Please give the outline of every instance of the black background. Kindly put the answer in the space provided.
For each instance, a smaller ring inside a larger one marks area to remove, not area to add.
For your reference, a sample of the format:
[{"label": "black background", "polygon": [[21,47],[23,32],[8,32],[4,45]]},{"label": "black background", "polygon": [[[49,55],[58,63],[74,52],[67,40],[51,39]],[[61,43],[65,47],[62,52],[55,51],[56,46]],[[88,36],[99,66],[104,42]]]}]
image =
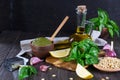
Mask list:
[{"label": "black background", "polygon": [[76,28],[76,11],[75,9],[77,6],[82,4],[87,5],[88,12],[87,13],[87,19],[97,16],[97,9],[100,8],[104,9],[105,10],[109,13],[111,19],[115,20],[118,24],[119,26],[120,24],[120,7],[119,9],[120,0],[0,0],[0,29],[1,31],[6,30],[18,30],[28,32],[33,32],[37,33],[39,32],[43,32],[46,34],[52,34],[54,31],[64,18],[67,14],[70,18],[69,19],[63,28],[62,27],[61,33],[65,33],[70,34],[74,32]]}]

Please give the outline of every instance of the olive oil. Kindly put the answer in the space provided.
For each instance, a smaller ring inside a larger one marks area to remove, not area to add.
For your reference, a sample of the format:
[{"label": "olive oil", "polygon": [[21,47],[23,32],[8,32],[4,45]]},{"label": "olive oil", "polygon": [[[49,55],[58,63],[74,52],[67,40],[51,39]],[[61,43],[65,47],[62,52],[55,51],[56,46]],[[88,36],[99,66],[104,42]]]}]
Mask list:
[{"label": "olive oil", "polygon": [[69,48],[70,47],[72,42],[74,41],[78,41],[78,42],[87,38],[90,38],[91,39],[90,35],[85,33],[85,28],[87,23],[86,18],[87,10],[85,5],[81,5],[76,8],[77,12],[76,11],[77,15],[77,27],[76,31],[73,35],[72,34],[68,40],[65,40],[56,44],[55,45],[55,49],[60,49]]},{"label": "olive oil", "polygon": [[67,39],[65,40],[64,40],[54,44],[55,50],[63,49],[68,48],[70,47],[70,43],[68,39]]},{"label": "olive oil", "polygon": [[77,26],[76,33],[74,33],[74,34],[70,36],[70,42],[76,41],[80,41],[86,39],[87,38],[91,38],[90,35],[85,33],[86,17],[87,11],[87,10],[85,5],[81,5],[76,8],[77,12],[76,11],[77,15]]}]

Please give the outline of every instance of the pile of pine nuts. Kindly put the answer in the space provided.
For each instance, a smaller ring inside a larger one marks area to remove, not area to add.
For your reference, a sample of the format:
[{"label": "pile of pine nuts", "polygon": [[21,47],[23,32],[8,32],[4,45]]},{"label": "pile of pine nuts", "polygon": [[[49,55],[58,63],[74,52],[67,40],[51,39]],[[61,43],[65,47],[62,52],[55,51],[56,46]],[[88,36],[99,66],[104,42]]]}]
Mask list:
[{"label": "pile of pine nuts", "polygon": [[97,65],[99,67],[106,69],[120,69],[120,59],[112,57],[103,57],[105,58],[101,59]]}]

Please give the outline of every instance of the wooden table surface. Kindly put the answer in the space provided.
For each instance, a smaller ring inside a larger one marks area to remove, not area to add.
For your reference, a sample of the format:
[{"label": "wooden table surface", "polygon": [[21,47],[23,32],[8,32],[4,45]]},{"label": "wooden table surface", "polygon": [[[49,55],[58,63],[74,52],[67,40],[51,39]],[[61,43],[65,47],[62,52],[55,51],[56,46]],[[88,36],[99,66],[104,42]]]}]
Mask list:
[{"label": "wooden table surface", "polygon": [[[14,57],[19,53],[21,49],[20,48],[20,40],[31,39],[32,39],[41,35],[44,35],[42,34],[37,34],[21,32],[17,31],[19,32],[9,31],[5,31],[0,34],[0,80],[18,80],[17,74],[18,76],[18,72],[17,70],[12,72],[8,71],[4,68],[4,60],[10,58]],[[35,66],[37,68],[38,72],[38,74],[33,76],[31,77],[33,78],[26,78],[26,80],[70,80],[70,78],[73,78],[73,80],[83,80],[77,76],[75,72],[66,70],[64,69],[62,69],[55,67],[54,66],[44,62]],[[102,80],[102,78],[110,77],[109,78],[109,80],[120,80],[120,72],[111,72],[113,73],[107,72],[103,72],[96,69],[92,66],[89,66],[88,69],[92,74],[93,72],[94,78],[90,80]],[[108,39],[108,43],[109,42],[112,40],[114,41],[114,48],[116,52],[118,57],[120,58],[120,38],[116,37],[114,39]],[[39,65],[42,65],[40,64],[45,64],[51,67],[52,69],[53,70],[49,70],[46,72],[41,72],[39,69]],[[54,75],[55,73],[56,77],[52,77],[52,75]]]}]

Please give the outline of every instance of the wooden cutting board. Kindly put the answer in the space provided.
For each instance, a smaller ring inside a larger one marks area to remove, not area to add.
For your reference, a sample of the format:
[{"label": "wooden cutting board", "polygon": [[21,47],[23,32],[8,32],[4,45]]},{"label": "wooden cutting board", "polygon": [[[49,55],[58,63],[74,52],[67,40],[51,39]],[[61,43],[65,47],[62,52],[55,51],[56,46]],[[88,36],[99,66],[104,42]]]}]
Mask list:
[{"label": "wooden cutting board", "polygon": [[62,68],[73,71],[75,71],[77,65],[76,62],[72,61],[68,62],[64,62],[62,59],[51,57],[53,56],[50,56],[46,58],[46,62],[52,64],[57,67]]},{"label": "wooden cutting board", "polygon": [[[75,71],[77,64],[75,61],[65,62],[61,59],[59,58],[55,58],[51,56],[50,56],[46,58],[46,62],[52,64],[57,67],[62,68],[73,71]],[[99,54],[100,57],[105,56],[102,54],[105,54],[105,52],[101,50]],[[85,68],[87,67],[89,66],[85,66]]]}]

